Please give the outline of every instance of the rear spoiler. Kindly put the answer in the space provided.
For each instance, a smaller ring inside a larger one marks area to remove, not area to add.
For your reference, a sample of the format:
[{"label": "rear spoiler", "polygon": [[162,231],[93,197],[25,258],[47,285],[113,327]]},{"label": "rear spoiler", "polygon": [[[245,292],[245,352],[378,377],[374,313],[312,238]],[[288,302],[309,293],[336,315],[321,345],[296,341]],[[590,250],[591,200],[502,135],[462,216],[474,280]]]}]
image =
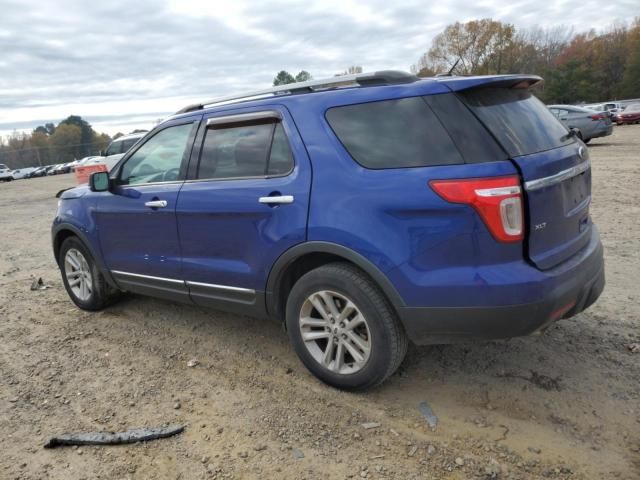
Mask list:
[{"label": "rear spoiler", "polygon": [[528,88],[544,80],[540,76],[534,75],[517,74],[515,75],[474,76],[466,77],[437,77],[433,79],[439,83],[443,84],[451,90],[455,92],[478,88],[496,87],[501,88]]}]

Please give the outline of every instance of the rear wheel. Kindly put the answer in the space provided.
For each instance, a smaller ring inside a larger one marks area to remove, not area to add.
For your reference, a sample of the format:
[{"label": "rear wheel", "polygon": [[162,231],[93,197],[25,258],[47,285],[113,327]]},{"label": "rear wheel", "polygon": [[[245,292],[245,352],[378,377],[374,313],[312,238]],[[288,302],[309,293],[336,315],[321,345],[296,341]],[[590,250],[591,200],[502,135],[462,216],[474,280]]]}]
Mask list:
[{"label": "rear wheel", "polygon": [[69,237],[63,243],[60,249],[58,261],[62,275],[63,283],[70,298],[79,308],[92,311],[101,310],[113,302],[117,295],[117,291],[108,285],[96,265],[95,261],[86,247],[77,237]]},{"label": "rear wheel", "polygon": [[361,271],[349,263],[333,263],[318,268],[302,276],[294,286],[287,301],[286,319],[289,338],[297,354],[308,369],[321,380],[335,387],[348,390],[361,390],[380,384],[396,370],[406,354],[408,343],[407,337],[390,304],[374,282]]}]

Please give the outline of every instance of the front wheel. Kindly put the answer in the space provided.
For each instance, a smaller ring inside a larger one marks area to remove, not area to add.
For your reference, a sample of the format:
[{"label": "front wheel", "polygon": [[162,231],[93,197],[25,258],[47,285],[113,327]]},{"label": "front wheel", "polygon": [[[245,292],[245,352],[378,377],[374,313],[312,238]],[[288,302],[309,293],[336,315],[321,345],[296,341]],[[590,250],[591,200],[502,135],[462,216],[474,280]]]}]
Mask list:
[{"label": "front wheel", "polygon": [[310,271],[299,279],[291,291],[287,301],[286,316],[287,329],[292,346],[306,367],[316,376],[327,384],[346,390],[362,390],[380,384],[396,370],[405,356],[408,345],[407,337],[391,305],[375,283],[359,269],[348,263],[332,263]]},{"label": "front wheel", "polygon": [[61,246],[58,260],[65,288],[72,301],[81,309],[92,311],[100,310],[111,304],[117,295],[117,291],[109,286],[102,275],[89,251],[77,237],[68,237]]}]

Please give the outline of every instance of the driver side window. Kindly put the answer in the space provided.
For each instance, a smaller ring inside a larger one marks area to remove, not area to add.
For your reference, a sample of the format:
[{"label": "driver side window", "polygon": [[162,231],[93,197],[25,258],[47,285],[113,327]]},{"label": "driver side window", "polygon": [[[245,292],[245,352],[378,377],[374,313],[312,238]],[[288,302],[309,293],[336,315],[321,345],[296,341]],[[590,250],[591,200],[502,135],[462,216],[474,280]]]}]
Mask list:
[{"label": "driver side window", "polygon": [[181,165],[185,154],[188,140],[194,124],[190,123],[164,129],[152,137],[145,143],[127,160],[122,169],[119,183],[131,185],[158,182],[174,181],[179,179]]}]

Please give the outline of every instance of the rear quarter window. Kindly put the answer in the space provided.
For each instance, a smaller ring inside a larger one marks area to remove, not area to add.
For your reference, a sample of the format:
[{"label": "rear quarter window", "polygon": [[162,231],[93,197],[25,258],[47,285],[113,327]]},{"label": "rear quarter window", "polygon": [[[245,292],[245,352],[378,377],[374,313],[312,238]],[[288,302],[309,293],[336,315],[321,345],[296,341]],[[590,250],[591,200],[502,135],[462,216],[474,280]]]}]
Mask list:
[{"label": "rear quarter window", "polygon": [[402,98],[347,106],[333,107],[326,112],[326,119],[338,138],[355,161],[364,167],[371,169],[384,169],[459,164],[463,163],[463,158],[446,130],[422,97]]}]

